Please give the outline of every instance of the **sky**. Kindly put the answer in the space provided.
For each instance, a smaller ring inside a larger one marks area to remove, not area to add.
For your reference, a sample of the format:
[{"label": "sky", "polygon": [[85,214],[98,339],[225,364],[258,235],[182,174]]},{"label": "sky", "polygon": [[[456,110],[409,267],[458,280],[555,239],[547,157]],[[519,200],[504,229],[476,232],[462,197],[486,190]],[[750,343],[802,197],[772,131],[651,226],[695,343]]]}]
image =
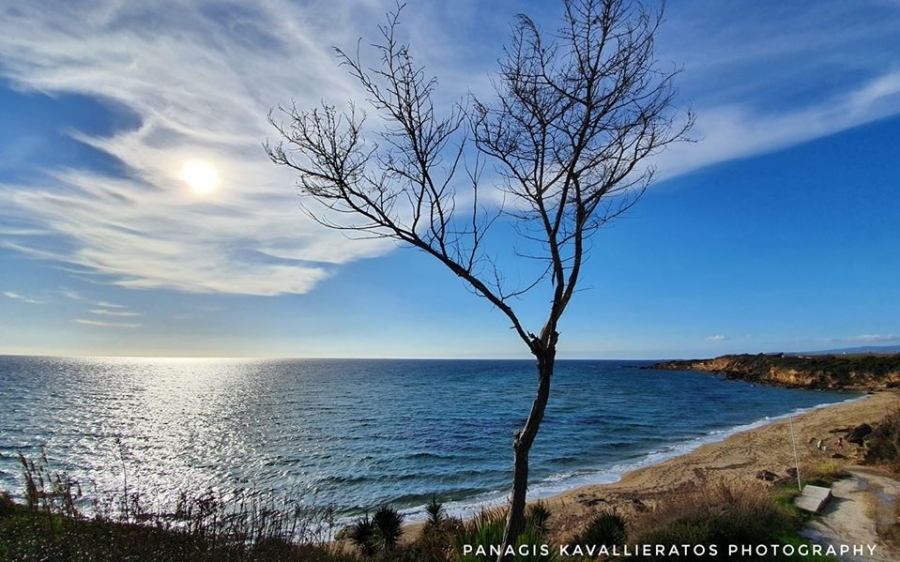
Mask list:
[{"label": "sky", "polygon": [[[368,47],[392,2],[303,0],[199,1],[46,0],[40,3],[0,0],[0,354],[154,356],[336,357],[528,357],[506,318],[433,259],[387,240],[360,240],[320,226],[301,213],[295,175],[269,162],[262,143],[279,139],[266,117],[272,109],[293,103],[299,108],[366,99],[335,58],[334,46],[374,58]],[[900,40],[900,2],[890,0],[798,2],[669,1],[657,41],[657,57],[663,68],[679,68],[677,104],[697,115],[691,138],[655,158],[658,179],[632,211],[595,234],[579,290],[560,325],[559,358],[666,358],[900,344]],[[440,2],[416,0],[405,6],[400,30],[417,60],[438,79],[437,101],[444,108],[470,94],[489,99],[497,63],[517,13],[528,13],[545,31],[557,28],[558,3],[518,0]],[[547,296],[537,290],[512,303],[535,333],[546,312]],[[505,264],[504,275],[516,280],[528,267]],[[500,228],[497,247],[518,243]]]}]

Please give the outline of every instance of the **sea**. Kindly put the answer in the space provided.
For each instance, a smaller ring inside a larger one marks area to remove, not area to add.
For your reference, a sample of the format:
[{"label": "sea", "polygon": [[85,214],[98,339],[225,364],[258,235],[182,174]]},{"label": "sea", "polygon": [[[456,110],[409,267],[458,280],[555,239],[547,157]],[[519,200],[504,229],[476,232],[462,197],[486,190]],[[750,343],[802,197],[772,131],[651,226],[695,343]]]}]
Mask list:
[{"label": "sea", "polygon": [[[511,482],[513,433],[523,424],[533,400],[537,379],[534,363],[526,360],[436,360],[75,358],[0,356],[0,489],[21,498],[25,483],[19,453],[34,461],[46,456],[49,472],[64,473],[80,483],[84,495],[99,497],[136,492],[156,506],[170,505],[183,492],[194,496],[210,490],[223,497],[240,492],[278,500],[332,508],[339,517],[350,518],[388,504],[405,511],[411,521],[423,516],[422,506],[434,496],[460,516],[504,502]],[[858,398],[852,394],[775,388],[728,380],[718,375],[642,369],[649,361],[558,361],[546,415],[531,454],[529,498],[545,497],[585,484],[615,482],[623,473],[676,456],[739,431],[820,406]]]}]

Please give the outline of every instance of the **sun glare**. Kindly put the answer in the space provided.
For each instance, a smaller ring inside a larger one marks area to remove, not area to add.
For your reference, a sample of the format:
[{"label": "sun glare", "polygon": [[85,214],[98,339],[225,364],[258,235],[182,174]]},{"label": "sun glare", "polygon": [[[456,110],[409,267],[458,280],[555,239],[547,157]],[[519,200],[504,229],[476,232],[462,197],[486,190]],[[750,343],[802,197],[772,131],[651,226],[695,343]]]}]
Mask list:
[{"label": "sun glare", "polygon": [[199,160],[190,160],[183,165],[179,178],[183,181],[196,193],[201,194],[207,194],[212,192],[219,186],[220,180],[218,172],[212,165],[207,162]]}]

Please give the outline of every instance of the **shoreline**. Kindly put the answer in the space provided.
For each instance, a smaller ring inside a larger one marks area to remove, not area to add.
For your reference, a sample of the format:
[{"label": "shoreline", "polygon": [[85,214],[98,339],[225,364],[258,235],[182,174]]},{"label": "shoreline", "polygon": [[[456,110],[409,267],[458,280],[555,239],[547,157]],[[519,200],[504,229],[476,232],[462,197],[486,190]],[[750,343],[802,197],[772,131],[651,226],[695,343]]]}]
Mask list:
[{"label": "shoreline", "polygon": [[[769,471],[781,479],[792,479],[789,470],[795,468],[794,451],[791,438],[792,425],[802,483],[808,470],[829,466],[841,467],[855,464],[859,447],[844,441],[842,450],[837,447],[835,439],[844,435],[843,431],[864,423],[873,425],[890,413],[900,408],[900,391],[880,391],[862,397],[814,408],[795,415],[785,414],[756,427],[733,433],[721,440],[704,444],[686,453],[624,473],[617,482],[581,486],[538,501],[548,508],[552,514],[550,526],[553,535],[566,539],[580,531],[580,524],[587,522],[592,516],[605,511],[614,511],[628,518],[636,518],[660,505],[703,488],[737,484],[768,489],[774,483],[757,477],[761,471]],[[823,440],[826,450],[818,450],[818,439]]]},{"label": "shoreline", "polygon": [[[529,504],[542,503],[552,514],[548,524],[551,536],[561,540],[570,540],[592,516],[610,510],[633,520],[663,504],[703,488],[738,484],[766,489],[772,486],[772,482],[756,477],[762,470],[774,473],[780,479],[790,478],[788,470],[796,466],[790,432],[792,424],[802,482],[807,471],[827,465],[843,466],[855,464],[856,445],[844,441],[843,448],[838,450],[835,442],[844,430],[865,423],[872,425],[900,407],[900,391],[879,391],[836,403],[820,405],[797,413],[789,413],[725,430],[722,438],[700,443],[682,452],[621,473],[616,481],[605,483],[589,483],[529,499]],[[474,516],[482,507],[505,506],[505,500],[483,502],[468,508],[470,513],[461,515],[464,519]],[[416,536],[424,521],[413,520],[405,526],[407,537]],[[816,449],[819,438],[823,440],[827,450]],[[450,504],[450,514],[460,516]],[[832,458],[835,452],[844,458]]]}]

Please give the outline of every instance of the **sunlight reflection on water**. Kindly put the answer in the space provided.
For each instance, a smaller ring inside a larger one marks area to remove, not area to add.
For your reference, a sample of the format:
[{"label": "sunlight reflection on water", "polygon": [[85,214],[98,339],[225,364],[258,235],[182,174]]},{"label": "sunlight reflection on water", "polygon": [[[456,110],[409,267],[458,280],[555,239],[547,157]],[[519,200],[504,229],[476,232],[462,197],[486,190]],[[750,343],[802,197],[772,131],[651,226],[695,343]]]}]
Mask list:
[{"label": "sunlight reflection on water", "polygon": [[[154,504],[170,507],[182,490],[197,495],[210,488],[224,495],[241,488],[275,499],[293,498],[354,513],[390,501],[406,507],[423,504],[433,494],[463,503],[503,497],[511,468],[510,439],[530,407],[534,367],[527,361],[439,361],[144,359],[0,357],[0,489],[22,490],[18,451],[36,460],[44,448],[53,466],[77,477],[91,496],[121,494],[127,477],[129,491],[139,491]],[[629,467],[676,451],[734,427],[793,410],[848,399],[847,395],[756,387],[699,374],[638,370],[629,362],[560,362],[546,420],[532,455],[533,492],[558,490],[579,482],[608,480]]]}]

